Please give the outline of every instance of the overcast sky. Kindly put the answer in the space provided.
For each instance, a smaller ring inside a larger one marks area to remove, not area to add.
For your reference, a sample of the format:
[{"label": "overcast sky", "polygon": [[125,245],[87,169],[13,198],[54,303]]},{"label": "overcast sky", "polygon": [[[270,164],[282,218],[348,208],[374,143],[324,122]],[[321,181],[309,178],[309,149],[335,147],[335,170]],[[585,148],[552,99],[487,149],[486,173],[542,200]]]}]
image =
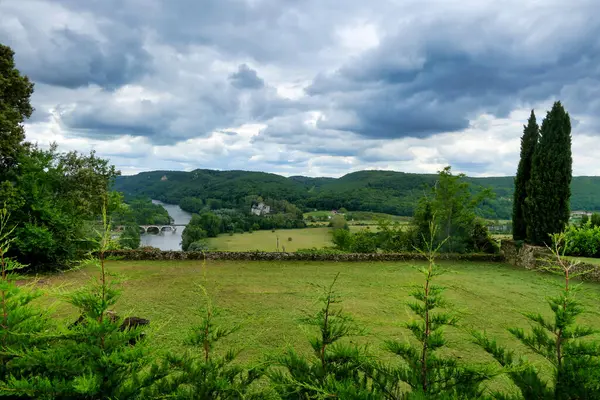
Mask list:
[{"label": "overcast sky", "polygon": [[446,165],[473,176],[514,175],[522,130],[531,109],[535,109],[539,123],[555,100],[561,100],[572,116],[575,175],[600,175],[600,24],[597,0],[462,0],[158,0],[0,0],[0,42],[14,48],[18,68],[36,83],[33,101],[36,111],[26,127],[28,139],[44,146],[56,141],[63,150],[95,151],[111,160],[125,175],[153,169],[190,170],[199,168],[260,170],[288,175],[337,176],[360,169],[387,169],[409,172],[435,172]]}]

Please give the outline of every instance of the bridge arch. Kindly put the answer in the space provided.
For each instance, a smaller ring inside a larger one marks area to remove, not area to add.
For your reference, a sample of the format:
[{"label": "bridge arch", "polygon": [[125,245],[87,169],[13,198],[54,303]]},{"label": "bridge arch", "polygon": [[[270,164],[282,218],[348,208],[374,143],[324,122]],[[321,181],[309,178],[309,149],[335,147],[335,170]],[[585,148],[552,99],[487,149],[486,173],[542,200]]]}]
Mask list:
[{"label": "bridge arch", "polygon": [[159,226],[157,226],[151,225],[153,226],[148,226],[146,229],[146,233],[151,234],[159,234],[161,230]]}]

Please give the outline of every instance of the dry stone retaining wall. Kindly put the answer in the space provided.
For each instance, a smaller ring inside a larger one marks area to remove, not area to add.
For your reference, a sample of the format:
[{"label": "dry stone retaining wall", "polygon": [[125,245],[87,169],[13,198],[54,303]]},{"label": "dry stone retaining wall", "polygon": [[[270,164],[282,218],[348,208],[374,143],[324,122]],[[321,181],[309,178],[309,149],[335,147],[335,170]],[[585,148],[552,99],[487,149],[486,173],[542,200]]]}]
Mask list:
[{"label": "dry stone retaining wall", "polygon": [[[378,261],[392,261],[425,260],[424,256],[417,253],[349,253],[335,254],[280,252],[222,252],[216,251],[204,252],[162,251],[130,250],[115,250],[107,253],[107,256],[125,260],[203,260],[231,260],[254,261],[282,261],[286,260],[309,261],[341,261],[345,262]],[[455,260],[487,262],[501,262],[505,260],[501,254],[440,254],[437,260]]]},{"label": "dry stone retaining wall", "polygon": [[[553,256],[549,249],[538,246],[534,246],[511,240],[503,240],[501,244],[501,250],[507,262],[513,265],[527,269],[534,270],[545,270],[545,267],[552,263]],[[600,282],[600,269],[598,265],[591,264],[582,262],[577,264],[572,270],[573,274],[585,273],[582,277],[583,280]]]}]

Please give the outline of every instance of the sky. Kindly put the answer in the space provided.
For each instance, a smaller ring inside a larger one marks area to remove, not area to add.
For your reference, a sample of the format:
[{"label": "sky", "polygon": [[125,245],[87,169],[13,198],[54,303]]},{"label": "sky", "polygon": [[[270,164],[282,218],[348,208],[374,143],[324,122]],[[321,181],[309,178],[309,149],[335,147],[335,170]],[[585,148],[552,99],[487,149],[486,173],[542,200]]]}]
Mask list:
[{"label": "sky", "polygon": [[272,172],[284,175],[337,176],[364,169],[435,173],[446,165],[472,176],[514,175],[519,158],[520,136],[532,108],[540,122],[555,101],[560,100],[572,117],[574,175],[600,175],[600,45],[600,20],[597,16],[598,0],[493,0],[174,0],[1,0],[0,5],[0,42],[14,48],[17,67],[36,84],[32,102],[37,111],[26,124],[27,139],[44,147],[55,141],[63,151],[96,151],[128,175],[150,170],[236,169]]}]

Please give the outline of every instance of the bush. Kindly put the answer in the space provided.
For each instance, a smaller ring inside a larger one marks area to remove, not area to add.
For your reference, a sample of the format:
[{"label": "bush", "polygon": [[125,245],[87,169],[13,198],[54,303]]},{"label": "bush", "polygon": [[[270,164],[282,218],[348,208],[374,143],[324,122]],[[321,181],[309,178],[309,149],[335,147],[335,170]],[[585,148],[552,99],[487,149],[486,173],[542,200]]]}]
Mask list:
[{"label": "bush", "polygon": [[206,231],[200,226],[196,225],[187,225],[184,230],[182,234],[182,250],[187,251],[189,246],[193,243],[208,236]]},{"label": "bush", "polygon": [[187,251],[196,252],[200,251],[202,252],[207,251],[210,249],[208,243],[204,240],[199,240],[190,244]]},{"label": "bush", "polygon": [[351,246],[354,239],[354,235],[347,230],[343,229],[337,229],[332,232],[332,241],[337,249],[345,251],[350,251]]},{"label": "bush", "polygon": [[139,248],[141,242],[140,233],[140,228],[136,225],[128,225],[121,234],[119,238],[119,244],[122,248],[131,249],[135,249]]},{"label": "bush", "polygon": [[355,253],[377,253],[377,235],[373,233],[369,232],[365,230],[361,230],[353,235],[354,236],[350,246],[350,252]]},{"label": "bush", "polygon": [[593,226],[591,221],[589,221],[583,227],[570,226],[566,229],[564,238],[566,249],[565,253],[572,256],[593,257],[600,257],[600,226]]},{"label": "bush", "polygon": [[293,240],[292,237],[288,237],[287,241],[288,239],[288,242],[291,242]]}]

